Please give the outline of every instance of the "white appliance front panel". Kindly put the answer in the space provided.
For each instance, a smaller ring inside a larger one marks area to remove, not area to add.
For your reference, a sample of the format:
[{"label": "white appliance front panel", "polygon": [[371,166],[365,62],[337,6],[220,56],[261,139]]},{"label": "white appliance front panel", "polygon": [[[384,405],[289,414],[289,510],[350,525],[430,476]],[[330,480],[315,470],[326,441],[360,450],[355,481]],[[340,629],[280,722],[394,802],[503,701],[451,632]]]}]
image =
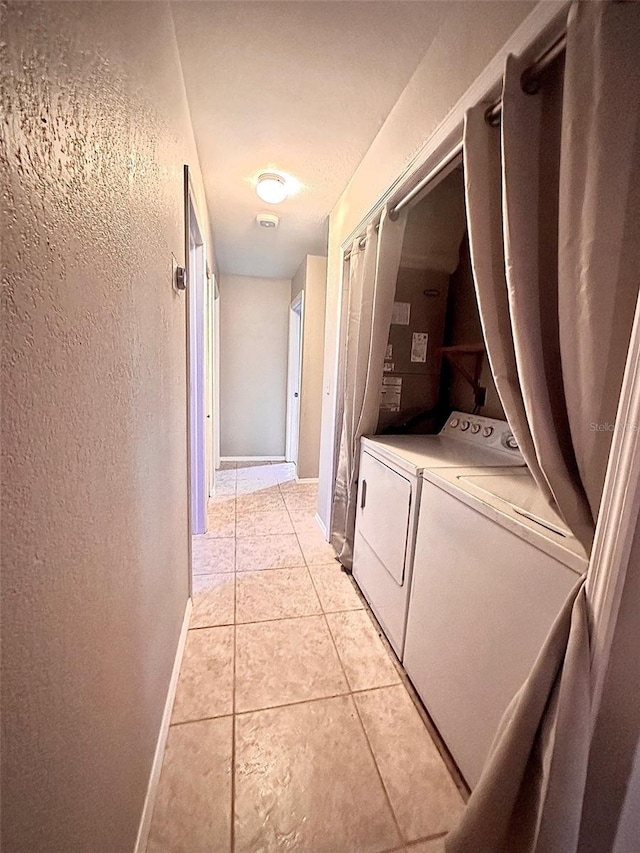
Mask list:
[{"label": "white appliance front panel", "polygon": [[580,575],[587,571],[588,561],[584,549],[568,529],[553,529],[560,526],[553,523],[552,510],[540,506],[542,499],[538,487],[526,468],[472,468],[435,469],[423,472],[423,480],[431,483],[514,533]]},{"label": "white appliance front panel", "polygon": [[364,539],[395,581],[400,587],[404,582],[408,551],[409,526],[412,497],[412,484],[409,479],[381,462],[364,451],[361,457],[359,477],[358,503],[356,527],[360,536]]},{"label": "white appliance front panel", "polygon": [[504,710],[527,677],[551,627],[578,578],[569,568],[485,515],[426,480],[422,488],[403,664],[470,787],[478,781]]},{"label": "white appliance front panel", "polygon": [[364,595],[397,656],[401,659],[403,652],[408,600],[408,580],[404,585],[399,585],[362,536],[356,531],[354,543],[353,576]]}]

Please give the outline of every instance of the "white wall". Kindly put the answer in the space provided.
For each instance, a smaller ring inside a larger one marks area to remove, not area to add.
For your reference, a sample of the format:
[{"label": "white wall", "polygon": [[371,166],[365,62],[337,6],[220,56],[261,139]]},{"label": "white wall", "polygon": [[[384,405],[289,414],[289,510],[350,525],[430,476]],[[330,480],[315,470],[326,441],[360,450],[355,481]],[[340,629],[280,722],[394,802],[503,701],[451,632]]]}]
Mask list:
[{"label": "white wall", "polygon": [[288,355],[288,316],[290,300],[291,280],[248,277],[222,274],[220,281],[220,397],[221,457],[284,456],[285,446],[287,359]]},{"label": "white wall", "polygon": [[292,280],[291,293],[291,301],[304,290],[304,309],[302,339],[302,362],[300,400],[300,420],[298,458],[296,469],[297,476],[302,479],[318,477],[319,464],[321,421],[326,288],[327,266],[327,257],[308,254]]},{"label": "white wall", "polygon": [[376,202],[413,161],[452,108],[536,4],[528,2],[492,2],[457,2],[448,4],[445,21],[410,81],[377,136],[330,216],[327,284],[319,500],[318,512],[325,525],[329,526],[333,472],[336,365],[339,296],[342,268],[342,245]]},{"label": "white wall", "polygon": [[171,288],[171,253],[184,263],[183,164],[190,163],[201,212],[206,209],[170,12],[166,3],[78,3],[11,4],[2,10],[4,51],[0,80],[0,103],[7,149],[0,148],[2,189],[3,364],[2,653],[2,790],[3,850],[124,853],[133,850],[188,593],[185,299]]}]

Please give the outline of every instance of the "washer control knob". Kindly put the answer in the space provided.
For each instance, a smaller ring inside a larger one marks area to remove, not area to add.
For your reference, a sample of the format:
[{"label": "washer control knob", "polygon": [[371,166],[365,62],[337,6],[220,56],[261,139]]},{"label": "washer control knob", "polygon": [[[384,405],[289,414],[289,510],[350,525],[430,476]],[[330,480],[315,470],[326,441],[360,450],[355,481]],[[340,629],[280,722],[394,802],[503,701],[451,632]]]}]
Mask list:
[{"label": "washer control knob", "polygon": [[495,429],[491,426],[485,426],[482,431],[482,433],[485,438],[489,438],[493,433]]},{"label": "washer control knob", "polygon": [[480,425],[474,422],[471,426],[470,430],[472,434],[478,434],[480,431]]},{"label": "washer control knob", "polygon": [[518,445],[516,440],[512,433],[509,433],[506,437],[505,443],[508,448],[514,450],[519,450]]},{"label": "washer control knob", "polygon": [[464,419],[461,423],[461,430],[464,431],[468,430],[470,426],[470,422]]},{"label": "washer control knob", "polygon": [[458,418],[454,418],[449,422],[449,426],[452,428],[456,428],[459,424],[459,420]]}]

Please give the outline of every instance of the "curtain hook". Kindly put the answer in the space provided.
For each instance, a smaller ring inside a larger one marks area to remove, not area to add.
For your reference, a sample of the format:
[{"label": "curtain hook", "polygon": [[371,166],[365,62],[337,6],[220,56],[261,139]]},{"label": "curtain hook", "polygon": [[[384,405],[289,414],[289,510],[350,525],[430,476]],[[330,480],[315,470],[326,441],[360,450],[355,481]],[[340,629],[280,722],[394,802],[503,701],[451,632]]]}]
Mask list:
[{"label": "curtain hook", "polygon": [[540,89],[540,79],[538,75],[532,73],[531,69],[527,68],[522,73],[520,81],[522,91],[530,95],[537,94]]},{"label": "curtain hook", "polygon": [[493,104],[487,107],[484,116],[486,122],[493,127],[498,127],[501,122],[501,101],[496,104]]}]

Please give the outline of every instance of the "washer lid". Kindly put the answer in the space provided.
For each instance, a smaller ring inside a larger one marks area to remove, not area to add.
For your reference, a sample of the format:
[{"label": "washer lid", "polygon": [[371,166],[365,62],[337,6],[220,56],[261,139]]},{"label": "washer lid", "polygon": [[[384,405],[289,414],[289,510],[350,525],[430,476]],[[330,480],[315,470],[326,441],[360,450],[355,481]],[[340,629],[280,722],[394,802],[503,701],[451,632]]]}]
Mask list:
[{"label": "washer lid", "polygon": [[526,468],[497,474],[482,472],[464,475],[459,478],[462,482],[469,483],[488,494],[508,503],[521,515],[545,527],[562,536],[572,536],[571,532],[564,521],[555,509],[549,505],[530,472]]}]

